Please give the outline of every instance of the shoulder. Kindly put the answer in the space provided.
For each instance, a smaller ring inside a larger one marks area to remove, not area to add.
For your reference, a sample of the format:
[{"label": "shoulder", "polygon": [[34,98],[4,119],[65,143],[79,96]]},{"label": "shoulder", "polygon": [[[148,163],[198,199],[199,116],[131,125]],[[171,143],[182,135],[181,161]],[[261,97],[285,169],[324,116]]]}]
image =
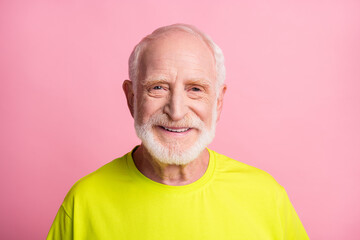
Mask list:
[{"label": "shoulder", "polygon": [[86,185],[103,184],[104,182],[114,180],[114,178],[125,177],[128,171],[127,170],[127,155],[129,154],[125,154],[125,155],[119,158],[117,158],[106,164],[101,167],[95,171],[83,177],[74,184],[73,188],[80,188],[86,186]]},{"label": "shoulder", "polygon": [[260,169],[241,162],[211,150],[209,150],[214,157],[216,166],[216,169],[215,169],[217,176],[230,182],[234,184],[240,185],[244,185],[255,188],[268,189],[271,191],[281,191],[282,187],[270,174]]},{"label": "shoulder", "polygon": [[95,171],[83,177],[76,182],[69,191],[66,196],[64,200],[62,205],[66,210],[71,209],[75,202],[81,202],[86,201],[89,199],[95,199],[99,196],[104,193],[110,192],[113,187],[114,183],[119,183],[128,181],[130,178],[128,169],[127,164],[127,156],[129,153],[119,158],[115,159],[101,167]]}]

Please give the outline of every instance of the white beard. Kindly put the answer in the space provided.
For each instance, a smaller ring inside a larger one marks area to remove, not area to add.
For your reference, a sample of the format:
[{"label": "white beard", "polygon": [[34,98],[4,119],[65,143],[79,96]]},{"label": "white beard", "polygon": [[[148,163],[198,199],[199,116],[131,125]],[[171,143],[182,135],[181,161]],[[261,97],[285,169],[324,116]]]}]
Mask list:
[{"label": "white beard", "polygon": [[[140,138],[143,144],[152,157],[160,162],[167,164],[183,165],[187,164],[196,159],[209,143],[210,144],[215,136],[216,122],[217,118],[216,103],[212,111],[212,121],[210,130],[206,128],[204,122],[194,114],[187,114],[181,121],[175,122],[168,121],[168,116],[165,114],[156,114],[151,117],[148,122],[142,124],[138,124],[137,113],[137,109],[135,109],[135,128],[137,136]],[[175,139],[171,140],[166,143],[162,143],[156,139],[153,133],[154,127],[159,126],[184,127],[189,127],[201,133],[193,145],[184,150],[184,146]]]}]

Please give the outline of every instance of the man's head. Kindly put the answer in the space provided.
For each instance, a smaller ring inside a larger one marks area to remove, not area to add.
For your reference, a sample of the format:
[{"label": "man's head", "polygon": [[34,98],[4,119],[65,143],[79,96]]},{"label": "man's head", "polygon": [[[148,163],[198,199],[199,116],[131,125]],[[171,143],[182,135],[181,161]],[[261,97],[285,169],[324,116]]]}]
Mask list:
[{"label": "man's head", "polygon": [[127,97],[129,108],[135,120],[135,128],[138,136],[149,153],[160,162],[179,165],[188,163],[197,158],[214,137],[216,123],[219,118],[222,106],[222,101],[226,88],[224,84],[225,72],[222,52],[208,37],[192,26],[178,24],[156,29],[152,34],[146,37],[136,46],[129,59],[129,69],[130,81],[125,81],[123,87]]}]

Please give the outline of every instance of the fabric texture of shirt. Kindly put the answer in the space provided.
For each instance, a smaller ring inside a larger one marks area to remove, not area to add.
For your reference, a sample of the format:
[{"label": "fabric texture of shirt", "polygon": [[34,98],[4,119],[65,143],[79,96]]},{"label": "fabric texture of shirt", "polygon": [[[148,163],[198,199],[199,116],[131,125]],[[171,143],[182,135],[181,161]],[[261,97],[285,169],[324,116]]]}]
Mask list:
[{"label": "fabric texture of shirt", "polygon": [[100,239],[153,240],[178,240],[193,239],[220,240],[240,239],[249,240],[256,239],[271,240],[309,239],[283,187],[278,184],[270,175],[265,172],[212,151],[208,150],[210,155],[208,168],[202,177],[193,183],[182,186],[170,186],[153,181],[143,175],[135,166],[131,152],[110,162],[92,173],[79,180],[71,189],[66,196],[57,214],[49,232],[47,239],[65,240],[69,239],[82,240]]}]

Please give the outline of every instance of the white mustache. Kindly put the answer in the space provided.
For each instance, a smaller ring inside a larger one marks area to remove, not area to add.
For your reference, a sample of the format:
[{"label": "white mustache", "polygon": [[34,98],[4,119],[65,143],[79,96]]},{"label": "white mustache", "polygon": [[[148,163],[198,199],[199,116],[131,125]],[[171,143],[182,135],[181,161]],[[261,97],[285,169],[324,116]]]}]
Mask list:
[{"label": "white mustache", "polygon": [[154,126],[154,125],[158,125],[170,128],[172,127],[175,128],[194,128],[201,129],[205,127],[203,122],[195,115],[185,115],[185,117],[179,121],[171,121],[166,114],[157,114],[153,116],[152,116],[148,122],[145,124],[149,125],[147,124]]}]

